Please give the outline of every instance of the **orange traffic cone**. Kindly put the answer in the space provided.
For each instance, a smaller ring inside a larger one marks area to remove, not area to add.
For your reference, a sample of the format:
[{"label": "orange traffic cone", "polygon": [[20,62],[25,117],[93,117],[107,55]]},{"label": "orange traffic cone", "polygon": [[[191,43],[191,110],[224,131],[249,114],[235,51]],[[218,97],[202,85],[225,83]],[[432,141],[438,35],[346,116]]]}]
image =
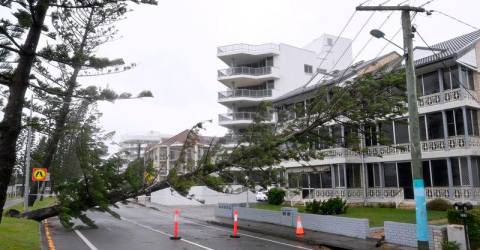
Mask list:
[{"label": "orange traffic cone", "polygon": [[237,230],[238,224],[238,210],[234,210],[234,217],[233,234],[229,236],[232,238],[240,238],[239,234],[238,236],[237,234],[238,228]]},{"label": "orange traffic cone", "polygon": [[297,215],[296,232],[296,236],[299,237],[301,237],[305,235],[304,230],[302,224],[300,215]]},{"label": "orange traffic cone", "polygon": [[179,240],[182,238],[178,236],[179,226],[179,218],[178,218],[180,214],[179,210],[177,210],[179,209],[175,210],[174,219],[174,233],[172,237],[169,238],[172,240]]}]

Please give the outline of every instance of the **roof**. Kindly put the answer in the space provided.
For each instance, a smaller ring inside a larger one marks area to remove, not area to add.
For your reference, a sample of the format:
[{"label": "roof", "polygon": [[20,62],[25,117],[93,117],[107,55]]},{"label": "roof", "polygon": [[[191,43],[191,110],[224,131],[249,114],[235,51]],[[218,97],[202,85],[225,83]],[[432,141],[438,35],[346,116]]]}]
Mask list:
[{"label": "roof", "polygon": [[[476,30],[476,31],[460,36],[453,38],[449,40],[438,43],[431,46],[430,47],[435,50],[441,50],[442,52],[419,59],[415,61],[415,66],[418,67],[433,63],[442,60],[461,55],[464,51],[475,45],[476,42],[480,40],[480,30]],[[416,48],[421,48],[420,46]]]},{"label": "roof", "polygon": [[[165,140],[161,143],[158,145],[169,146],[175,144],[183,144],[186,142],[188,134],[190,130],[188,129],[185,130],[172,137]],[[199,144],[210,144],[211,140],[214,139],[215,139],[215,137],[203,136],[199,135],[198,138]]]},{"label": "roof", "polygon": [[395,60],[396,59],[400,59],[402,57],[396,52],[391,52],[386,54],[368,61],[361,61],[354,64],[347,68],[340,71],[334,71],[328,74],[332,76],[332,77],[326,81],[322,81],[310,86],[306,85],[293,90],[275,99],[274,103],[277,103],[290,98],[296,96],[309,93],[317,89],[322,85],[326,85],[335,83],[339,83],[356,75],[370,71],[369,67],[374,66],[380,61],[386,58],[392,56],[396,58],[394,59],[397,63],[398,60]]}]

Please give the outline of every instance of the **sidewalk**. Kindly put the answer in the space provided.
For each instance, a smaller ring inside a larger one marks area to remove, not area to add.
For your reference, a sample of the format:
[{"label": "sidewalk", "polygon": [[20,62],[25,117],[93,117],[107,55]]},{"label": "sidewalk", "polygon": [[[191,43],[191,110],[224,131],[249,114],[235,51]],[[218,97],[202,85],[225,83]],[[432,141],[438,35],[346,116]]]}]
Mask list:
[{"label": "sidewalk", "polygon": [[[377,249],[400,250],[413,250],[414,248],[385,244],[378,248],[374,245],[378,242],[374,239],[366,239],[366,240],[344,236],[333,234],[318,232],[309,230],[305,230],[305,236],[301,238],[297,238],[295,235],[295,228],[270,224],[244,220],[240,220],[239,223],[239,229],[241,234],[242,230],[268,235],[285,238],[285,239],[301,241],[314,245],[320,245],[330,247],[337,249],[353,249],[364,250]],[[214,210],[217,205],[188,206],[170,207],[148,202],[145,206],[163,213],[168,213],[173,215],[175,209],[180,209],[181,216],[190,219],[201,221],[218,226],[229,227],[233,227],[233,221],[226,218],[214,217]]]},{"label": "sidewalk", "polygon": [[23,198],[16,198],[12,199],[7,199],[3,208],[6,209],[17,204],[22,202],[23,200]]}]

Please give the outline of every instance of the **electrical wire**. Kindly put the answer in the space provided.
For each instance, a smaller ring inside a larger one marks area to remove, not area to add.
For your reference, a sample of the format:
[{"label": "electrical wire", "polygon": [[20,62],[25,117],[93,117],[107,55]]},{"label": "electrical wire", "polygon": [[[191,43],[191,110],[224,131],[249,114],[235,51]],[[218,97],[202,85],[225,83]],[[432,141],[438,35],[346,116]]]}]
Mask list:
[{"label": "electrical wire", "polygon": [[447,14],[441,11],[437,10],[431,10],[431,12],[436,12],[445,16],[454,20],[467,26],[476,30],[480,29],[479,28],[466,22],[461,20],[457,18]]}]

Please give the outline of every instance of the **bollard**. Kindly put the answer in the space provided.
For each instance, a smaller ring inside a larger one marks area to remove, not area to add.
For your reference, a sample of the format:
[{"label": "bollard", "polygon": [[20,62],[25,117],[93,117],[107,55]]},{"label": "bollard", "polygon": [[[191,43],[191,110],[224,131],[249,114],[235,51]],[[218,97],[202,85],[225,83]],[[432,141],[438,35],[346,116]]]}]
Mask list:
[{"label": "bollard", "polygon": [[234,219],[233,230],[233,234],[229,236],[231,237],[229,238],[239,238],[241,237],[237,235],[238,219],[238,210],[234,210]]},{"label": "bollard", "polygon": [[174,233],[172,237],[169,238],[172,240],[179,240],[182,238],[178,236],[179,225],[178,216],[179,218],[179,213],[180,213],[178,209],[175,210],[174,219]]}]

